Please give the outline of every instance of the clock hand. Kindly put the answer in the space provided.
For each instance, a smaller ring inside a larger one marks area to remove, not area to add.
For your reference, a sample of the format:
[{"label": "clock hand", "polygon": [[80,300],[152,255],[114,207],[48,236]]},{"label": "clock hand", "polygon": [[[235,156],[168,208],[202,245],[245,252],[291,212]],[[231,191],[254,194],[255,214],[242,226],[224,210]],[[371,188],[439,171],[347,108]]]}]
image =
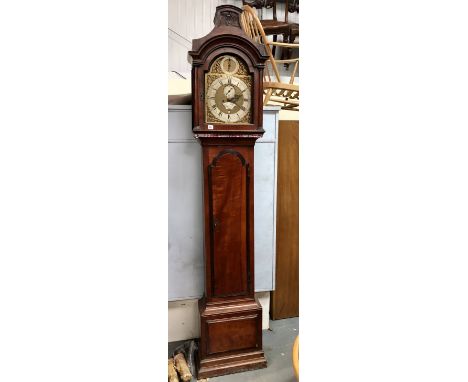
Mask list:
[{"label": "clock hand", "polygon": [[243,94],[238,94],[236,95],[231,99],[235,101],[233,102],[237,102],[237,101],[242,95]]},{"label": "clock hand", "polygon": [[238,110],[246,111],[246,109],[242,104],[238,104],[237,101],[240,96],[239,94],[238,96],[228,99],[224,99],[223,102],[226,101],[232,105],[228,107],[226,104],[225,107],[229,109],[229,111],[236,106],[240,109]]}]

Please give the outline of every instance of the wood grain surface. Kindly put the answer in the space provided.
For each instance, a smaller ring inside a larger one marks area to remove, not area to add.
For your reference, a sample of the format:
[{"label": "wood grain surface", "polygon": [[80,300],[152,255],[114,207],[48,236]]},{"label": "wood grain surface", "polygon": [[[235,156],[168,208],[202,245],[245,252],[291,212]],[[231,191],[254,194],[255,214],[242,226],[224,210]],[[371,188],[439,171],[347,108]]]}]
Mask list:
[{"label": "wood grain surface", "polygon": [[299,121],[285,121],[279,120],[278,149],[278,173],[277,196],[277,218],[276,241],[276,276],[275,289],[271,294],[271,319],[280,319],[299,316]]},{"label": "wood grain surface", "polygon": [[212,261],[213,267],[213,295],[217,297],[245,294],[247,293],[247,231],[246,227],[247,213],[247,177],[245,160],[238,152],[231,150],[224,150],[216,158],[216,163],[212,163],[209,167],[209,185],[213,243]]}]

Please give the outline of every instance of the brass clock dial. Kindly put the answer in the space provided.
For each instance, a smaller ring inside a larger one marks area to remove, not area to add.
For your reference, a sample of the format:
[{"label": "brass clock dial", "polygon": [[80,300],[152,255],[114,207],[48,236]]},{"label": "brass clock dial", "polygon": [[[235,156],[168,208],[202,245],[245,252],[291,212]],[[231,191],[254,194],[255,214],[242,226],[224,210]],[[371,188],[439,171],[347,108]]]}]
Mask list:
[{"label": "brass clock dial", "polygon": [[206,74],[205,81],[205,115],[207,123],[239,124],[251,122],[251,88],[252,80],[244,63],[236,57],[231,55],[225,55],[218,58],[211,66],[210,71]]}]

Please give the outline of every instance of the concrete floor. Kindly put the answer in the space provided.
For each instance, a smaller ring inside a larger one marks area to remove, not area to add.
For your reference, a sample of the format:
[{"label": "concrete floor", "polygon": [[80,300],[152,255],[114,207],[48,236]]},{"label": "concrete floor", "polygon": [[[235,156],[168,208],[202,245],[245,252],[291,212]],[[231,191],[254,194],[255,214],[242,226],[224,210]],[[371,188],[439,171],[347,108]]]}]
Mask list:
[{"label": "concrete floor", "polygon": [[[292,365],[292,348],[294,340],[299,333],[299,318],[291,318],[277,321],[270,320],[270,330],[263,330],[263,348],[268,364],[267,368],[224,376],[209,378],[209,382],[296,382]],[[171,354],[173,349],[182,342],[169,343],[169,354]]]}]

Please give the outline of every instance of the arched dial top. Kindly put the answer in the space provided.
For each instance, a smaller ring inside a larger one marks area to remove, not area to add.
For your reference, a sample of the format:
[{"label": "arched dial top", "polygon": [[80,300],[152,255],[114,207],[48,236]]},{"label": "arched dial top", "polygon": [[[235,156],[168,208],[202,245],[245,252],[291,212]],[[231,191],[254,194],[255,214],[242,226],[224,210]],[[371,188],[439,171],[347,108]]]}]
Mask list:
[{"label": "arched dial top", "polygon": [[251,109],[252,101],[252,78],[247,69],[247,67],[241,59],[234,55],[225,54],[219,57],[213,62],[208,73],[205,76],[205,119],[206,123],[229,124],[247,124],[251,123],[252,115]]}]

